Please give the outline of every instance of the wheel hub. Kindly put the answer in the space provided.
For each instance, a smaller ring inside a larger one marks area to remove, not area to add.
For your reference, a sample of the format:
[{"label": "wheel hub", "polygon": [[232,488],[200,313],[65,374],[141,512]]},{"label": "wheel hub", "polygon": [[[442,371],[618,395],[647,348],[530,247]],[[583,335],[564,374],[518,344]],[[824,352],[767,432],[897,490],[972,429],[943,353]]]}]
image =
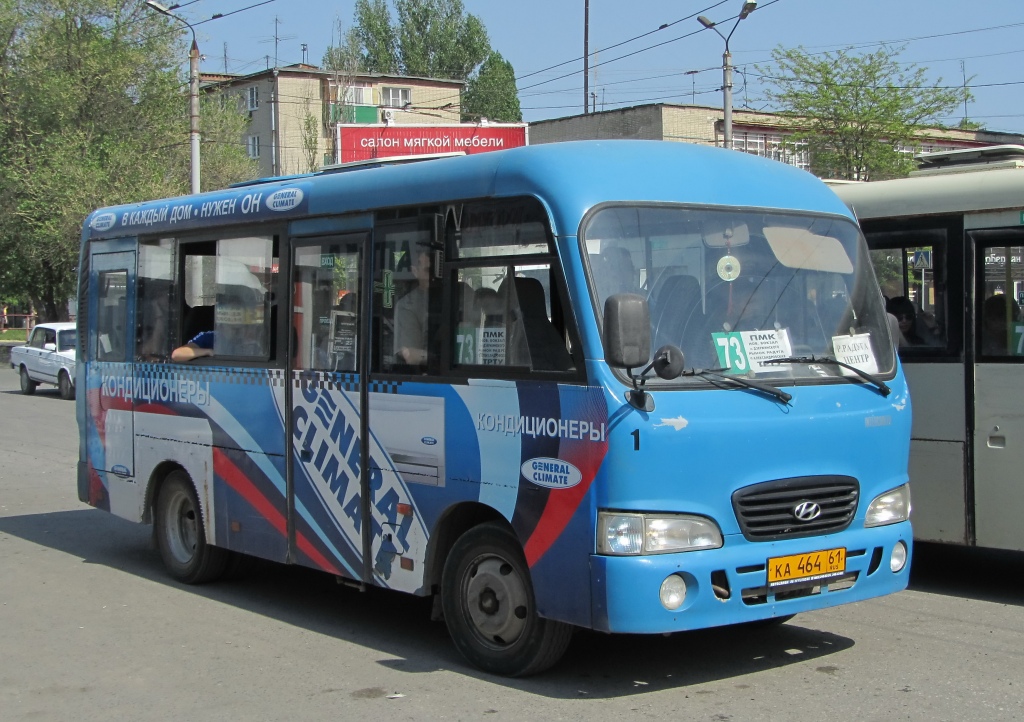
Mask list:
[{"label": "wheel hub", "polygon": [[177,491],[168,506],[167,515],[167,527],[170,533],[167,540],[172,554],[179,562],[184,564],[190,562],[195,553],[198,532],[196,518],[196,511],[187,495]]},{"label": "wheel hub", "polygon": [[505,646],[515,643],[526,629],[528,610],[528,592],[523,580],[511,564],[498,556],[488,556],[479,560],[470,568],[465,589],[468,612],[477,633],[489,643]]}]

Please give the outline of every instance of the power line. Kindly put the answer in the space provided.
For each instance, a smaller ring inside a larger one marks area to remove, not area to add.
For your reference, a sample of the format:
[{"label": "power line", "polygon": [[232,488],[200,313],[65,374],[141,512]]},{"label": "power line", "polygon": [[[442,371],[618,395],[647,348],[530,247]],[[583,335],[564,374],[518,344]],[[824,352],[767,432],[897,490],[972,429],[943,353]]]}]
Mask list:
[{"label": "power line", "polygon": [[[590,66],[591,69],[611,63],[672,43],[691,37],[709,29],[702,26],[700,29],[683,35],[676,38],[642,48],[638,50]],[[582,72],[582,70],[576,71],[520,88],[519,91],[530,89],[544,84],[576,75]],[[765,8],[775,4],[781,0],[770,0],[758,9]],[[738,17],[738,15],[734,15],[719,22],[727,22]],[[704,11],[699,11],[688,17],[691,18]]]},{"label": "power line", "polygon": [[[719,0],[721,1],[695,13],[670,23],[663,24],[656,29],[642,34],[590,53],[590,55],[596,55],[621,46],[668,28],[672,26],[715,8],[727,2],[729,0]],[[572,63],[581,61],[584,56],[580,56],[569,60],[516,77],[516,81]]]},{"label": "power line", "polygon": [[[814,46],[808,46],[807,50],[822,49],[817,52],[808,52],[804,55],[811,56],[827,54],[833,50],[852,50],[880,46],[891,46],[926,40],[1013,28],[1024,26],[1024,22],[962,30],[898,39],[871,41],[850,44]],[[763,60],[749,60],[746,64],[767,63],[771,62],[773,58],[767,58]],[[740,51],[746,53],[762,53],[771,51],[759,50]],[[920,61],[924,62],[937,62],[935,61]]]}]

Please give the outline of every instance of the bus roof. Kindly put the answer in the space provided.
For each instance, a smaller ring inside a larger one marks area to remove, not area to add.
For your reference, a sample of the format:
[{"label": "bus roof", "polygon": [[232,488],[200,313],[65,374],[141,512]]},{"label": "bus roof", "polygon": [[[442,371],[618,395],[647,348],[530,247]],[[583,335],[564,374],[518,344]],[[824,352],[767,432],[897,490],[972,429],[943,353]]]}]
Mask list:
[{"label": "bus roof", "polygon": [[960,214],[974,212],[1018,209],[1024,206],[1024,169],[1001,169],[979,170],[971,172],[930,175],[874,182],[834,185],[833,189],[861,220],[932,215]]},{"label": "bus roof", "polygon": [[819,212],[850,216],[846,208],[820,180],[794,167],[732,150],[674,142],[611,140],[546,144],[407,164],[372,166],[357,170],[299,176],[201,194],[96,210],[86,221],[82,239],[179,232],[188,229],[234,225],[255,221],[365,212],[385,207],[418,206],[489,197],[535,196],[549,204],[555,235],[576,235],[580,219],[597,204],[607,202],[663,202]]}]

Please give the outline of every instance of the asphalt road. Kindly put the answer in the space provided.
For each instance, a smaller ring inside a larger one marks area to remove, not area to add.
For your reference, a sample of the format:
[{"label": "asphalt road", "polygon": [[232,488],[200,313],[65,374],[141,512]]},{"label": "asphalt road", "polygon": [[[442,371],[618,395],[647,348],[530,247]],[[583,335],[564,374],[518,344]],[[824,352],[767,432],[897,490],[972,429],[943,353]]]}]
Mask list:
[{"label": "asphalt road", "polygon": [[61,401],[54,388],[42,387],[33,398],[19,395],[14,371],[0,370],[0,720],[150,720],[491,719],[571,720],[648,718],[682,720],[1007,720],[1024,717],[1024,556],[918,546],[911,589],[895,596],[799,616],[784,626],[760,631],[725,629],[652,638],[578,633],[563,662],[543,676],[518,681],[491,677],[466,666],[449,641],[443,624],[429,622],[429,601],[378,591],[359,593],[316,571],[259,563],[247,575],[208,586],[188,587],[165,576],[148,527],[129,523],[79,503],[75,487],[77,440],[73,403]]}]

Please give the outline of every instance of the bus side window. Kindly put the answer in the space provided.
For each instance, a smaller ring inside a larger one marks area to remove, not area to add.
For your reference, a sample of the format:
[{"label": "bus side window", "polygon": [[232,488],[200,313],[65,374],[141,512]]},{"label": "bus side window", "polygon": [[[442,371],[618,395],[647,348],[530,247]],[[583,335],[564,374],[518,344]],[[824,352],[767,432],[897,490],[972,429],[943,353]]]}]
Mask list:
[{"label": "bus side window", "polygon": [[438,264],[442,258],[432,242],[433,231],[426,227],[426,221],[432,221],[433,216],[425,215],[412,220],[378,226],[373,269],[373,327],[375,335],[373,369],[387,373],[420,374],[437,373],[440,361],[440,282],[438,278]]},{"label": "bus side window", "polygon": [[919,230],[866,233],[871,251],[871,261],[885,300],[887,313],[896,320],[891,327],[900,332],[894,340],[902,353],[910,349],[932,349],[945,348],[949,345],[948,330],[949,311],[947,298],[945,229],[921,229]]},{"label": "bus side window", "polygon": [[275,279],[274,269],[273,236],[252,236],[237,238],[227,238],[217,241],[216,290],[216,305],[214,315],[214,356],[225,356],[263,361],[270,357],[271,309],[272,292]]},{"label": "bus side window", "polygon": [[[563,307],[560,276],[545,209],[533,198],[494,199],[454,204],[445,209],[446,290],[450,299],[452,336],[447,340],[452,369],[468,366],[499,367],[495,372],[570,372],[579,368],[571,350],[575,332],[572,312]],[[637,290],[640,278],[627,251],[622,250],[609,265],[608,282],[620,290]]]},{"label": "bus side window", "polygon": [[980,357],[1024,357],[1024,320],[1019,299],[1024,297],[1024,264],[1021,260],[1024,246],[1007,246],[980,247],[977,267],[980,273],[976,290],[976,299],[978,306],[976,313],[976,335],[979,340]]},{"label": "bus side window", "polygon": [[98,316],[96,327],[96,361],[125,362],[125,350],[127,315],[126,295],[127,291],[127,271],[109,271],[100,273],[99,284],[99,292],[97,300]]},{"label": "bus side window", "polygon": [[166,361],[177,339],[173,338],[172,329],[176,329],[176,317],[174,313],[174,239],[162,239],[156,242],[140,244],[137,283],[138,304],[137,308],[136,359],[145,362]]},{"label": "bus side window", "polygon": [[342,372],[355,372],[359,370],[358,359],[360,321],[358,291],[361,281],[362,247],[365,241],[365,234],[355,234],[351,236],[332,237],[314,245],[296,246],[294,264],[295,284],[291,324],[298,342],[294,361],[296,368],[319,371]]}]

